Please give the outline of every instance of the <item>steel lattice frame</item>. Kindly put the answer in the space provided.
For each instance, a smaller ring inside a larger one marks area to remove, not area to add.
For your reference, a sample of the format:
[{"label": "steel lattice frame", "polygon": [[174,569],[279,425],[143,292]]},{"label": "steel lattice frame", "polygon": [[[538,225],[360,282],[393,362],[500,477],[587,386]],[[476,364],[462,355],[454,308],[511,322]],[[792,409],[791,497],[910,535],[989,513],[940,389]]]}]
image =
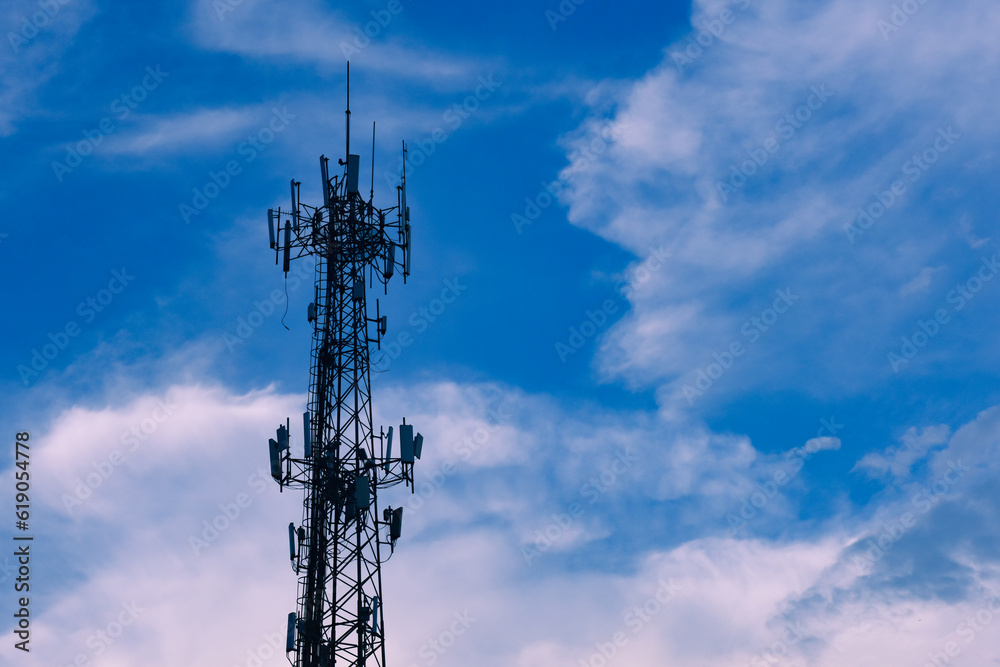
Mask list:
[{"label": "steel lattice frame", "polygon": [[[285,271],[292,258],[315,257],[315,315],[311,359],[309,398],[311,455],[303,459],[284,458],[281,484],[305,489],[302,525],[298,530],[299,548],[294,564],[299,577],[293,664],[299,667],[385,665],[381,570],[382,548],[393,545],[388,536],[389,518],[378,515],[378,490],[402,483],[412,486],[412,461],[386,457],[386,434],[373,430],[370,383],[370,351],[381,335],[378,320],[368,317],[367,288],[386,285],[396,267],[408,274],[409,228],[405,198],[405,178],[397,190],[398,206],[380,210],[362,199],[356,187],[357,175],[347,173],[359,160],[349,153],[343,176],[329,179],[327,158],[321,157],[325,205],[315,208],[296,201],[297,183],[293,182],[293,211],[277,211],[278,222],[285,221],[274,244],[277,254],[286,253]],[[360,508],[356,488],[363,476],[369,489],[370,506]],[[369,324],[376,324],[376,338],[369,337]],[[401,260],[395,260],[395,249],[401,249]],[[395,210],[395,222],[386,219]]]}]

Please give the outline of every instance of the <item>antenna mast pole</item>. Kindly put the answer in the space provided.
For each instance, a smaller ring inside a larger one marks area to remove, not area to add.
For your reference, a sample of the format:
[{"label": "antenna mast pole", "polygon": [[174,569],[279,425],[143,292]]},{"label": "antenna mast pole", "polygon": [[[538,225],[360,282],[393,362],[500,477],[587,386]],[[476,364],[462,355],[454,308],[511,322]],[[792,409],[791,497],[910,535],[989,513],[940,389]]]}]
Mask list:
[{"label": "antenna mast pole", "polygon": [[338,161],[345,171],[330,178],[328,158],[319,157],[324,203],[315,207],[301,202],[293,185],[292,211],[268,211],[271,246],[287,274],[291,260],[310,256],[315,262],[315,301],[309,305],[307,318],[313,327],[308,410],[303,416],[303,449],[301,457],[292,456],[288,426],[282,425],[270,442],[271,476],[281,485],[305,490],[301,526],[288,525],[291,565],[298,577],[297,610],[288,615],[286,653],[294,667],[386,667],[381,570],[383,547],[392,551],[401,532],[402,507],[388,507],[379,514],[378,491],[401,483],[413,489],[413,462],[421,456],[423,437],[404,422],[399,426],[397,452],[393,455],[393,428],[373,430],[370,353],[379,349],[388,324],[385,316],[368,317],[367,285],[386,286],[398,267],[406,278],[410,264],[410,230],[404,180],[397,189],[398,205],[380,210],[368,202],[361,197],[358,186],[360,156],[350,154],[350,108],[348,91],[346,159]]},{"label": "antenna mast pole", "polygon": [[350,108],[350,79],[349,60],[347,63],[346,88],[346,129],[345,134],[346,146],[345,155],[350,156],[350,117],[351,113]]}]

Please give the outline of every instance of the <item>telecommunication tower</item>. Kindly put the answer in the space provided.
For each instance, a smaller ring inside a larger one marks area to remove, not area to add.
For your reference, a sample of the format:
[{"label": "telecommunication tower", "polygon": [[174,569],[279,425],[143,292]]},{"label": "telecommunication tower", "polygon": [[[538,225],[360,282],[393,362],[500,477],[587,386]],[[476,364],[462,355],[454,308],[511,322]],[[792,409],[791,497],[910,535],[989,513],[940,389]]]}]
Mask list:
[{"label": "telecommunication tower", "polygon": [[392,552],[401,532],[403,507],[379,509],[378,491],[402,483],[413,489],[413,462],[421,456],[423,437],[404,421],[398,429],[398,454],[393,456],[393,428],[373,430],[369,357],[388,327],[376,297],[376,317],[369,317],[368,291],[379,287],[387,294],[387,285],[398,268],[404,282],[410,273],[411,233],[406,196],[405,166],[397,191],[397,205],[383,210],[374,206],[374,154],[372,158],[372,189],[366,202],[358,187],[360,156],[350,152],[349,68],[348,64],[345,159],[337,160],[342,170],[331,177],[328,157],[319,156],[323,203],[314,207],[299,200],[300,182],[291,179],[291,210],[268,210],[270,244],[287,277],[291,260],[311,256],[315,259],[315,298],[308,306],[307,321],[313,325],[308,408],[303,416],[302,457],[291,456],[289,419],[269,442],[271,474],[280,486],[305,489],[301,525],[288,524],[289,549],[292,568],[298,576],[297,610],[288,615],[286,656],[295,667],[386,666],[381,564]]}]

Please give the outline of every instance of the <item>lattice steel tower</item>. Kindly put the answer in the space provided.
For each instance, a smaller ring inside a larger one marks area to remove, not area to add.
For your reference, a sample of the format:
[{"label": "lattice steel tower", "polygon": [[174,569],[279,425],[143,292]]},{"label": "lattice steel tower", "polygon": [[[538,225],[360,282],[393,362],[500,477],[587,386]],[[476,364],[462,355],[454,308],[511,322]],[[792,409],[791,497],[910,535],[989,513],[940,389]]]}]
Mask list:
[{"label": "lattice steel tower", "polygon": [[313,326],[308,412],[303,415],[303,457],[292,457],[287,419],[270,442],[271,475],[282,486],[305,489],[302,525],[289,524],[289,548],[292,566],[298,576],[298,610],[289,614],[286,655],[295,667],[385,665],[381,567],[384,550],[391,552],[401,531],[402,507],[378,510],[378,490],[403,483],[412,488],[414,459],[420,457],[423,437],[404,422],[399,428],[398,457],[392,457],[393,429],[373,429],[370,384],[370,355],[386,332],[386,317],[380,315],[376,298],[376,317],[369,317],[368,289],[385,287],[398,268],[404,279],[409,275],[411,250],[405,172],[397,189],[397,205],[383,210],[374,206],[374,159],[371,195],[365,202],[358,188],[360,157],[350,153],[350,106],[348,93],[345,160],[337,160],[343,171],[331,178],[328,158],[320,156],[323,205],[313,207],[299,200],[300,182],[291,181],[291,210],[268,210],[270,244],[287,275],[292,260],[312,256],[315,260],[315,300],[309,304],[307,319]]}]

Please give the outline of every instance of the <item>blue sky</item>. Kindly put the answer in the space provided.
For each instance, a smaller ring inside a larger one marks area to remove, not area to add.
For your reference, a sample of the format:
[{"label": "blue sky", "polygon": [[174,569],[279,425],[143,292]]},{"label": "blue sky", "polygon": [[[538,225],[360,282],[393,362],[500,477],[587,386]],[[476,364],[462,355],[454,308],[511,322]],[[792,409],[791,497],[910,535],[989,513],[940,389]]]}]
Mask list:
[{"label": "blue sky", "polygon": [[[7,317],[0,359],[1,432],[31,431],[33,488],[32,653],[26,660],[7,637],[0,652],[10,664],[175,664],[278,665],[271,640],[294,605],[295,577],[285,566],[284,526],[300,517],[300,496],[261,482],[270,431],[304,409],[308,375],[310,273],[300,264],[286,285],[267,246],[266,210],[287,203],[289,178],[301,180],[304,201],[319,200],[317,157],[344,154],[345,53],[351,58],[352,145],[368,183],[375,121],[375,203],[391,206],[401,139],[410,143],[409,196],[414,230],[413,275],[380,300],[394,348],[373,380],[377,426],[413,421],[427,440],[416,496],[382,499],[407,507],[403,541],[384,571],[389,660],[399,665],[797,665],[994,664],[998,655],[997,464],[1000,355],[994,343],[1000,294],[994,177],[1000,141],[995,120],[1000,9],[988,2],[708,1],[689,3],[458,3],[229,0],[130,4],[79,0],[10,1],[0,11],[1,259]],[[238,497],[247,505],[204,548],[191,544]],[[13,446],[1,457],[3,502],[13,504]],[[15,604],[9,561],[0,561],[5,609]]]}]

